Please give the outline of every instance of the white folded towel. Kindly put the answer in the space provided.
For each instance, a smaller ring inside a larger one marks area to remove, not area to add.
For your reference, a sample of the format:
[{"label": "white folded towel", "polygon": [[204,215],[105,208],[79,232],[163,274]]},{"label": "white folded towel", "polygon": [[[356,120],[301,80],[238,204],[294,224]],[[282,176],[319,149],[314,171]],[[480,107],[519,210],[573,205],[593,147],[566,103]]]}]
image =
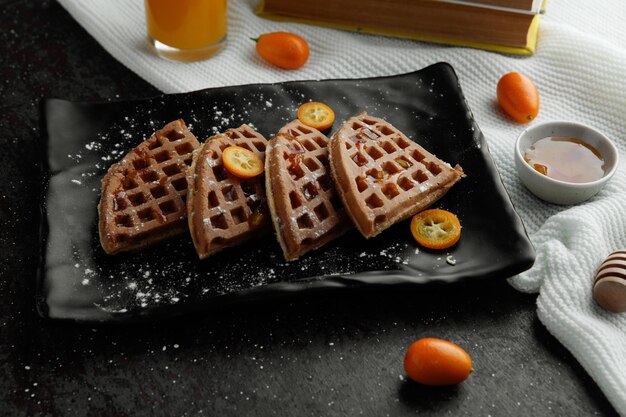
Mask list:
[{"label": "white folded towel", "polygon": [[[610,251],[626,247],[626,171],[623,161],[615,176],[601,193],[585,204],[569,207],[555,206],[538,200],[525,189],[516,176],[513,159],[513,142],[523,127],[510,122],[494,105],[496,83],[501,75],[510,71],[521,71],[535,81],[541,94],[541,110],[536,122],[559,119],[577,121],[596,127],[616,142],[622,156],[626,161],[626,32],[622,29],[626,14],[622,0],[605,0],[602,4],[581,0],[551,0],[540,25],[538,50],[533,57],[522,58],[466,48],[442,46],[386,37],[365,35],[292,23],[279,23],[255,17],[256,0],[230,0],[228,47],[213,59],[187,64],[166,61],[151,54],[146,46],[143,2],[115,0],[58,0],[109,53],[130,69],[164,92],[174,93],[219,86],[294,80],[367,77],[409,72],[439,61],[450,62],[458,73],[461,85],[476,119],[485,135],[504,182],[537,250],[537,261],[532,269],[509,280],[520,291],[538,292],[538,316],[545,325],[574,355],[598,384],[619,413],[626,416],[626,314],[607,313],[594,303],[591,290],[595,270]],[[264,33],[279,30],[295,31],[310,42],[311,60],[297,71],[284,71],[271,67],[256,55],[252,38]],[[360,53],[365,49],[377,60],[369,59]]]}]

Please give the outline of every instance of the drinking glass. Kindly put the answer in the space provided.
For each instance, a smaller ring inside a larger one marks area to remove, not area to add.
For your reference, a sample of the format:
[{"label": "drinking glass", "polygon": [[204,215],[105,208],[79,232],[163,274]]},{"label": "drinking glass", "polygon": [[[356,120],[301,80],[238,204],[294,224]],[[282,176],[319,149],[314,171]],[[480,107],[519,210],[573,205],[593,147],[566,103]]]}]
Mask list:
[{"label": "drinking glass", "polygon": [[226,43],[227,33],[227,0],[145,0],[145,5],[148,41],[158,55],[171,59],[181,61],[194,61],[208,58],[222,50]]}]

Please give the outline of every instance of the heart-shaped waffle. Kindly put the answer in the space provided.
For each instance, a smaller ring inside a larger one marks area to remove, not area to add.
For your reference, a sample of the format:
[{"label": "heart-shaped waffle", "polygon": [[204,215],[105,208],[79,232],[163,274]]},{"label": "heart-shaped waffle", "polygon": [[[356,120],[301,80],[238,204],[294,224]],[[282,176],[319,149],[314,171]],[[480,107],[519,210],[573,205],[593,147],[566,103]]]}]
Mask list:
[{"label": "heart-shaped waffle", "polygon": [[367,238],[375,236],[392,225],[413,215],[431,205],[445,194],[464,174],[459,166],[453,167],[439,159],[411,140],[385,120],[362,113],[347,120],[333,136],[329,145],[330,166],[334,182],[348,214],[360,232]]},{"label": "heart-shaped waffle", "polygon": [[99,233],[101,245],[106,253],[110,254],[139,249],[156,243],[173,236],[183,233],[187,230],[185,200],[187,192],[186,172],[192,161],[192,153],[199,145],[197,139],[187,128],[183,120],[176,120],[168,124],[130,152],[119,162],[112,165],[102,181],[102,195],[98,206],[99,214]]},{"label": "heart-shaped waffle", "polygon": [[209,138],[194,154],[192,166],[188,173],[189,193],[187,201],[188,224],[198,256],[202,259],[220,250],[237,245],[242,242],[262,235],[270,230],[264,186],[263,175],[248,179],[239,178],[229,173],[223,165],[222,151],[230,146],[239,146],[254,152],[263,162],[268,141],[261,135],[249,126],[245,124],[236,129],[230,129],[223,133]]},{"label": "heart-shaped waffle", "polygon": [[316,129],[304,125],[298,119],[285,125],[269,143],[266,156],[266,188],[271,215],[278,240],[283,250],[284,256],[288,261],[295,260],[306,253],[320,247],[344,233],[351,225],[341,204],[330,177],[327,146],[329,139]]}]

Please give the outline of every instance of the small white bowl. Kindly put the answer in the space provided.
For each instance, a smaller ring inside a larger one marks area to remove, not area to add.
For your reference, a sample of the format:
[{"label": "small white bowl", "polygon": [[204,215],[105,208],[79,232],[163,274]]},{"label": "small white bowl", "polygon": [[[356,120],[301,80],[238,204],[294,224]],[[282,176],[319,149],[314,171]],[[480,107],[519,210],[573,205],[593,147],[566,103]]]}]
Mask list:
[{"label": "small white bowl", "polygon": [[[528,189],[539,198],[551,203],[567,205],[580,203],[594,196],[614,174],[617,168],[619,159],[617,148],[607,137],[595,129],[583,124],[564,121],[551,121],[536,124],[524,130],[516,140],[514,154],[515,162],[518,174],[521,180]],[[604,169],[605,173],[603,177],[595,181],[584,183],[573,183],[554,179],[540,173],[528,164],[524,159],[525,152],[538,140],[552,136],[571,137],[579,139],[592,146],[599,151],[604,160]]]}]

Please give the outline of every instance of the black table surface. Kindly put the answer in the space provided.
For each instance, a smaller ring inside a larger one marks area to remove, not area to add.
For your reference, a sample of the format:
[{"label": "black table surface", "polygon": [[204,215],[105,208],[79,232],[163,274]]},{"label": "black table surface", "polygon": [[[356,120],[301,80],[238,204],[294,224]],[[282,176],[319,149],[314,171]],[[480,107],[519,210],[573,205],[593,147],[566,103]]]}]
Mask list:
[{"label": "black table surface", "polygon": [[[417,289],[362,290],[330,294],[289,297],[268,303],[257,301],[154,324],[98,326],[41,320],[36,312],[34,300],[38,234],[39,156],[36,151],[39,138],[39,103],[42,98],[55,97],[81,101],[143,98],[160,92],[116,61],[54,1],[0,0],[0,129],[1,133],[0,218],[0,415],[81,415],[104,416],[147,415],[218,415],[222,416],[311,415],[468,415],[472,416],[617,415],[606,398],[573,356],[540,323],[536,315],[536,296],[516,292],[504,279],[469,285],[427,286]],[[464,347],[474,360],[474,371],[466,382],[449,388],[427,388],[406,380],[401,363],[408,344],[421,337],[438,337],[454,341]]]}]

